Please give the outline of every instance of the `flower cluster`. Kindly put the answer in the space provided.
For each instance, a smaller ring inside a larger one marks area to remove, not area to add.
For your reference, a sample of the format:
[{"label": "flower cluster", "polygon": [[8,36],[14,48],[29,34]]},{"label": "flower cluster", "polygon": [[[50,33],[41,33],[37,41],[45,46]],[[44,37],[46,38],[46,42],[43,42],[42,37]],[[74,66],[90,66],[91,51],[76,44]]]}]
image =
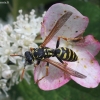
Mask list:
[{"label": "flower cluster", "polygon": [[[37,35],[40,31],[42,19],[42,17],[36,17],[35,12],[35,10],[32,10],[29,15],[27,14],[23,15],[22,12],[22,10],[19,10],[19,16],[17,16],[17,19],[14,23],[13,21],[13,26],[9,25],[2,26],[4,25],[0,24],[0,89],[2,89],[5,93],[7,97],[9,95],[5,92],[8,91],[14,84],[18,84],[20,82],[19,78],[22,72],[24,65],[24,61],[23,63],[22,58],[16,56],[16,57],[9,56],[12,54],[22,54],[22,56],[27,49],[28,51],[30,47],[34,47],[35,48],[39,46],[34,42],[34,41]],[[24,78],[29,84],[30,80],[30,75],[26,72],[29,70],[33,70],[33,65],[29,66],[31,67],[27,66],[26,65],[25,75],[24,73]]]}]

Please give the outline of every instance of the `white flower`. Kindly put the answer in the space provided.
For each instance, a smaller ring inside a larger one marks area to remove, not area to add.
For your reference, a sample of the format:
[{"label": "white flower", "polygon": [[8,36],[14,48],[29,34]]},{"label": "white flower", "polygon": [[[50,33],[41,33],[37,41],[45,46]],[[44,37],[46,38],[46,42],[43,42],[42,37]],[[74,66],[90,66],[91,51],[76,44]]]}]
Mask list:
[{"label": "white flower", "polygon": [[2,72],[2,77],[6,79],[8,79],[12,77],[12,73],[13,71],[9,69]]},{"label": "white flower", "polygon": [[0,75],[1,73],[0,77],[4,78],[5,79],[10,79],[12,76],[13,70],[10,69],[10,66],[6,65],[8,64],[4,64],[0,62]]},{"label": "white flower", "polygon": [[0,60],[1,62],[6,63],[8,59],[14,63],[16,63],[16,58],[15,60],[16,56],[15,58],[9,55],[16,53],[14,52],[17,52],[18,48],[18,46],[16,45],[12,46],[14,45],[11,46],[9,42],[5,42],[5,40],[2,45],[2,47],[0,47],[0,56],[1,54]]},{"label": "white flower", "polygon": [[1,88],[6,95],[7,98],[8,96],[8,95],[6,91],[10,90],[9,89],[6,85],[7,81],[6,79],[1,79],[0,82],[0,90]]},{"label": "white flower", "polygon": [[7,42],[7,33],[4,29],[3,25],[1,23],[0,26],[0,46],[2,46],[4,40],[5,41]]},{"label": "white flower", "polygon": [[20,15],[17,17],[17,21],[15,22],[14,23],[14,30],[16,33],[23,34],[27,36],[32,36],[33,37],[34,36],[33,40],[34,40],[38,32],[39,34],[41,26],[42,18],[43,17],[37,17],[36,19],[35,15],[36,16],[34,11],[33,9],[30,13],[30,15],[26,15],[28,14],[24,15],[22,14],[22,10],[19,11]]},{"label": "white flower", "polygon": [[[4,25],[0,24],[0,88],[1,89],[5,92],[6,96],[8,96],[7,91],[15,84],[17,84],[21,81],[19,80],[23,72],[24,66],[24,64],[21,59],[23,59],[22,58],[18,56],[10,56],[13,54],[19,54],[24,55],[24,53],[31,47],[36,48],[39,46],[34,42],[37,35],[40,31],[41,25],[41,23],[43,19],[42,17],[36,17],[35,12],[35,10],[32,10],[29,15],[27,14],[23,15],[22,12],[22,10],[19,10],[19,15],[16,22],[13,22],[13,26],[10,25],[10,24],[3,26]],[[25,66],[25,71],[23,77],[30,85],[30,80],[31,76],[28,73],[29,70],[33,72],[34,68],[33,65],[29,65]],[[7,64],[12,64],[10,63],[14,63],[14,65],[9,65]]]},{"label": "white flower", "polygon": [[12,26],[9,24],[4,26],[4,32],[5,30],[8,34],[9,33],[13,32]]},{"label": "white flower", "polygon": [[4,63],[0,62],[0,89],[2,89],[8,98],[8,95],[6,91],[8,91],[10,88],[10,86],[7,87],[7,83],[8,79],[10,79],[12,76],[13,70],[11,70],[9,66],[6,64],[2,64]]}]

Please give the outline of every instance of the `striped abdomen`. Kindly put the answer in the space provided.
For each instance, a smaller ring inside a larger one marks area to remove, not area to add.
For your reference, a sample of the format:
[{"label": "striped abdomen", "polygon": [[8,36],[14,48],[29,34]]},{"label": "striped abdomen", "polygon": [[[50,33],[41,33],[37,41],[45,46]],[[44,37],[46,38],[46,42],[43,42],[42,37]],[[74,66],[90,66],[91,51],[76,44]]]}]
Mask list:
[{"label": "striped abdomen", "polygon": [[65,47],[60,47],[62,48],[57,48],[55,51],[55,53],[57,57],[63,59],[61,60],[70,61],[77,61],[78,59],[78,57],[75,52],[70,49]]}]

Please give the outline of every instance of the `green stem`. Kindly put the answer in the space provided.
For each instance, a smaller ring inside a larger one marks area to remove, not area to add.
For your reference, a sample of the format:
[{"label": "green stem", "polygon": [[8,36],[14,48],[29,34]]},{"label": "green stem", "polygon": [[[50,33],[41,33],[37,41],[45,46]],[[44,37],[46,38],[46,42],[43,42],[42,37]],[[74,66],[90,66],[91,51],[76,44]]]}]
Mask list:
[{"label": "green stem", "polygon": [[18,0],[12,0],[13,7],[12,10],[12,14],[15,21],[16,19],[18,8]]}]

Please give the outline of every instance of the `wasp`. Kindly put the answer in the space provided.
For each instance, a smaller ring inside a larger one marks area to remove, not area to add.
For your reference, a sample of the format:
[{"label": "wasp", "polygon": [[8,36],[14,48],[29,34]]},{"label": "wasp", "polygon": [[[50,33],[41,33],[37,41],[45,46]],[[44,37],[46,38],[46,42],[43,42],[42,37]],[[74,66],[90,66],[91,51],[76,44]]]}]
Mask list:
[{"label": "wasp", "polygon": [[[39,46],[41,47],[35,48],[30,48],[30,50],[25,52],[24,56],[15,54],[10,55],[13,56],[18,56],[23,57],[25,58],[25,62],[24,67],[25,69],[25,66],[29,64],[33,64],[34,60],[38,61],[37,62],[35,65],[35,67],[39,65],[41,61],[43,61],[47,62],[46,69],[46,75],[41,78],[42,79],[37,80],[37,82],[38,82],[45,77],[48,76],[49,63],[55,66],[63,71],[65,72],[63,73],[67,73],[76,77],[81,78],[86,78],[86,76],[68,67],[67,68],[67,64],[63,62],[65,61],[74,62],[78,60],[78,57],[76,53],[72,50],[66,47],[59,47],[60,41],[61,38],[67,41],[68,40],[77,41],[81,39],[82,38],[77,37],[72,39],[70,38],[66,38],[62,36],[59,36],[57,40],[56,47],[57,48],[53,49],[46,47],[46,45],[53,37],[60,29],[69,18],[73,13],[71,12],[67,12],[63,15],[62,15],[56,23],[55,25],[49,34],[45,39],[43,43]],[[51,57],[55,57],[60,61],[58,62],[54,61],[50,59],[49,58]],[[23,70],[22,77],[24,72]]]}]

